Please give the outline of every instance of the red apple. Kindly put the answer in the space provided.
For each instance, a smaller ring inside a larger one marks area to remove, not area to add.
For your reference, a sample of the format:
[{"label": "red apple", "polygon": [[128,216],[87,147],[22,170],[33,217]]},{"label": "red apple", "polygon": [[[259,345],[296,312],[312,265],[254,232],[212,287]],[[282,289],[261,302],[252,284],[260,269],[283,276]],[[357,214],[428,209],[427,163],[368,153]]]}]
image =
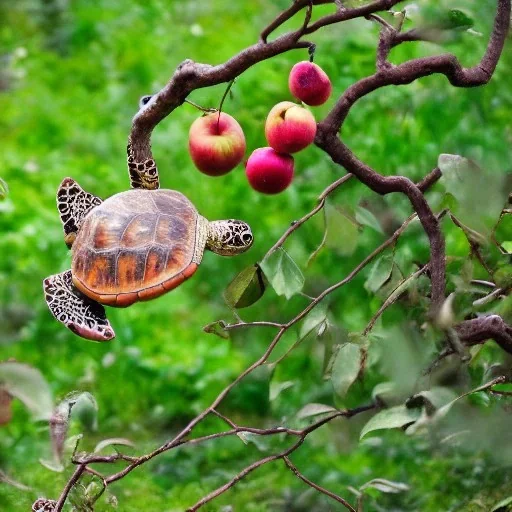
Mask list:
[{"label": "red apple", "polygon": [[305,60],[294,65],[289,76],[289,88],[292,94],[306,104],[312,106],[316,106],[321,105],[327,101],[332,91],[332,86],[328,76],[319,65]]},{"label": "red apple", "polygon": [[229,114],[216,112],[205,115],[195,120],[189,131],[189,151],[195,165],[202,173],[212,176],[220,176],[229,172],[241,162],[245,153],[246,145],[244,134],[238,122]]},{"label": "red apple", "polygon": [[270,146],[280,153],[293,153],[303,149],[313,142],[315,137],[317,128],[315,119],[311,113],[303,107],[288,101],[284,101],[279,103],[272,108],[267,117],[265,128],[265,135]]},{"label": "red apple", "polygon": [[254,150],[250,156],[246,164],[246,175],[251,186],[257,191],[268,194],[276,194],[286,189],[290,184],[293,178],[294,170],[294,158],[290,155],[276,152],[272,147],[265,147]]}]

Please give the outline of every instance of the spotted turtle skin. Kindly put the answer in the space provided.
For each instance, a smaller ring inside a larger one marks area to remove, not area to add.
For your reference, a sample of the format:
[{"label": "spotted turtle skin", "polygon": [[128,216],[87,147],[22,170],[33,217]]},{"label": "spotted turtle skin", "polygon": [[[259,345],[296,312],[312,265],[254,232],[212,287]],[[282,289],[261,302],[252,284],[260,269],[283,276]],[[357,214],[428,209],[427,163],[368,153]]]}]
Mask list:
[{"label": "spotted turtle skin", "polygon": [[177,191],[162,189],[154,190],[134,189],[114,195],[95,207],[87,214],[72,246],[72,268],[73,284],[88,297],[104,305],[126,307],[136,302],[153,299],[178,286],[195,272],[201,260],[206,242],[206,221],[187,198]]}]

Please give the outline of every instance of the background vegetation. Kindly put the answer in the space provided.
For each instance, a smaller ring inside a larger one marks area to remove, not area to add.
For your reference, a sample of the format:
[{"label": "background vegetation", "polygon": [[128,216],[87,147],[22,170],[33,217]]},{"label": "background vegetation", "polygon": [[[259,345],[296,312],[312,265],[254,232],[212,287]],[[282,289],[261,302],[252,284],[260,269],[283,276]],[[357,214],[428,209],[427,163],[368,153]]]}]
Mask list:
[{"label": "background vegetation", "polygon": [[[98,403],[97,425],[83,416],[72,421],[71,434],[84,432],[83,449],[92,449],[100,439],[123,436],[135,442],[137,454],[149,451],[178,431],[266,348],[273,334],[263,329],[236,331],[227,340],[202,331],[205,325],[219,319],[233,320],[221,294],[238,271],[260,260],[290,223],[312,208],[320,191],[340,176],[340,170],[317,148],[311,147],[296,156],[296,181],[287,191],[275,197],[259,195],[248,186],[242,167],[224,177],[212,179],[194,170],[187,149],[188,128],[199,112],[185,104],[157,127],[152,144],[164,187],[180,189],[209,219],[239,217],[250,223],[257,238],[251,251],[237,258],[223,259],[208,253],[193,279],[159,300],[107,312],[118,336],[112,343],[94,345],[73,335],[52,319],[42,296],[41,279],[71,266],[55,204],[55,189],[65,176],[71,176],[89,191],[104,198],[129,187],[125,161],[126,138],[140,96],[159,90],[184,58],[217,65],[257,39],[260,31],[289,1],[256,0],[249,2],[218,1],[106,0],[6,0],[0,2],[0,176],[8,187],[0,204],[0,360],[12,358],[40,369],[57,401],[73,390],[89,391]],[[348,485],[357,488],[375,477],[407,483],[408,491],[371,495],[367,510],[487,510],[512,494],[511,461],[510,398],[480,393],[460,401],[438,431],[411,436],[399,430],[380,430],[359,441],[359,433],[373,413],[335,422],[313,434],[292,459],[310,479],[352,500]],[[512,55],[508,47],[489,86],[466,90],[452,88],[444,77],[429,77],[405,87],[384,89],[358,102],[343,129],[343,138],[358,156],[384,174],[402,174],[418,181],[436,165],[439,153],[453,153],[474,159],[493,176],[504,177],[510,169],[512,94]],[[235,388],[221,409],[240,424],[265,427],[297,424],[296,413],[309,402],[351,407],[370,402],[375,385],[392,381],[403,397],[435,385],[444,385],[457,395],[490,380],[499,371],[510,372],[511,358],[492,342],[475,350],[468,366],[456,360],[444,365],[435,382],[417,377],[436,355],[436,332],[422,332],[419,320],[429,282],[419,278],[403,302],[388,310],[375,329],[367,375],[342,398],[333,395],[331,381],[323,379],[324,345],[312,336],[278,366],[260,369]],[[166,454],[114,485],[96,510],[111,510],[117,498],[120,511],[181,511],[270,449],[265,443],[228,438]],[[289,239],[285,247],[306,275],[304,292],[313,296],[345,276],[412,213],[404,197],[379,197],[352,179],[332,197],[332,203],[348,212],[364,205],[378,222],[372,227],[346,222],[309,266],[306,262],[323,237],[322,217],[315,218]],[[0,469],[31,490],[22,490],[0,481],[0,509],[27,510],[38,495],[56,498],[71,472],[54,473],[38,462],[51,457],[47,424],[34,421],[21,402],[14,400],[12,421],[0,429]],[[263,467],[205,509],[256,512],[344,509],[296,480],[282,463]],[[305,50],[280,56],[248,70],[236,82],[224,109],[237,118],[245,131],[249,150],[265,145],[263,126],[267,111],[278,101],[291,99],[286,82],[290,67],[307,56]],[[344,88],[374,71],[378,27],[368,20],[329,27],[312,37],[318,47],[316,60],[332,78],[335,94],[327,105],[314,110],[320,120]],[[427,43],[405,44],[392,52],[393,61],[450,50],[466,65],[476,64],[486,47],[495,1],[435,2],[465,9],[474,21],[473,31],[452,31],[441,46]],[[331,297],[328,317],[340,336],[361,332],[382,302],[383,292],[372,286],[378,269],[370,267]],[[448,291],[467,289],[470,278],[490,278],[472,257],[464,233],[447,220],[443,224],[449,259]],[[240,313],[245,320],[287,321],[308,302],[299,294],[286,301],[270,288],[258,303]],[[393,279],[428,261],[428,243],[419,225],[412,225],[397,246]],[[204,106],[218,106],[225,86],[196,91],[190,99]],[[442,179],[427,196],[437,212],[450,202]],[[496,270],[509,262],[489,244],[483,250],[487,263]],[[470,294],[454,307],[458,315],[464,315],[476,297]],[[486,305],[481,311],[506,311],[511,301]],[[503,241],[512,240],[510,225],[504,222],[500,232]],[[486,194],[474,200],[474,211],[485,210]],[[295,19],[282,30],[301,22]]]}]

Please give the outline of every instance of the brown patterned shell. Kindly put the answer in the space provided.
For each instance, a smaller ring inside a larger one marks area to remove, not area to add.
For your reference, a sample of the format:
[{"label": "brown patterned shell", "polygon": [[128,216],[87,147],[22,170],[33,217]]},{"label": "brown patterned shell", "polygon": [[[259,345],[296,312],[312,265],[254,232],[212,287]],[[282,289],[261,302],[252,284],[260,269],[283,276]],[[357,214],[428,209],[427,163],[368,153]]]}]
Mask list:
[{"label": "brown patterned shell", "polygon": [[89,297],[103,304],[124,307],[137,301],[152,299],[176,287],[193,274],[196,269],[204,247],[196,247],[202,238],[198,234],[199,215],[191,202],[179,192],[168,190],[152,190],[136,189],[114,195],[95,208],[86,217],[72,246],[72,272],[74,285]]}]

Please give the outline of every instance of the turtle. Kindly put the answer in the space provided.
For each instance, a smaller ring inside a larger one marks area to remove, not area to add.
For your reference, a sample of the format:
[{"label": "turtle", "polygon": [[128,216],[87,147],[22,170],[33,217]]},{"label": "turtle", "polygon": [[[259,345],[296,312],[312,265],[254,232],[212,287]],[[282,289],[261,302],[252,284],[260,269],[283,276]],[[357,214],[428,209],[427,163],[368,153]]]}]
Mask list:
[{"label": "turtle", "polygon": [[178,191],[160,188],[158,171],[153,158],[137,163],[130,142],[127,148],[131,189],[114,195],[103,201],[85,190],[72,178],[64,178],[57,191],[57,205],[63,226],[65,243],[71,250],[71,269],[44,279],[43,286],[46,302],[53,316],[77,335],[93,341],[108,341],[116,336],[107,318],[104,306],[127,307],[138,301],[151,300],[177,287],[196,272],[206,249],[223,256],[230,256],[245,252],[253,244],[253,235],[248,223],[233,219],[210,222],[200,215],[191,201]]}]

